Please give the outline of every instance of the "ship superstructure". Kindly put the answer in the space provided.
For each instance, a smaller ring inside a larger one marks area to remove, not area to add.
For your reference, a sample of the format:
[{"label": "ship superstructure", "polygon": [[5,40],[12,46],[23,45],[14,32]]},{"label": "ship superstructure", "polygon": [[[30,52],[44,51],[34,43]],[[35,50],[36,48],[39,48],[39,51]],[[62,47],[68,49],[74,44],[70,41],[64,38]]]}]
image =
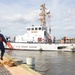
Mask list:
[{"label": "ship superstructure", "polygon": [[15,41],[16,42],[25,42],[30,43],[28,42],[32,43],[30,42],[41,43],[46,43],[51,42],[51,38],[50,33],[47,32],[50,30],[46,25],[46,17],[49,13],[50,15],[50,11],[46,12],[46,9],[45,4],[42,4],[41,7],[40,11],[41,9],[41,13],[39,14],[40,18],[39,19],[41,23],[42,24],[38,26],[32,25],[31,27],[27,27],[26,29],[27,31],[24,35],[16,36]]}]

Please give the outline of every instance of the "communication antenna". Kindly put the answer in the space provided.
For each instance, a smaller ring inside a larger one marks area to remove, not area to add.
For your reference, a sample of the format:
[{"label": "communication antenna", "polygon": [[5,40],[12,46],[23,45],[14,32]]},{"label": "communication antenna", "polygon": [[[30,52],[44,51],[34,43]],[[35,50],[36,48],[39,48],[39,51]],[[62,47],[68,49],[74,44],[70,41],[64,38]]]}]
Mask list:
[{"label": "communication antenna", "polygon": [[41,25],[44,26],[46,26],[46,16],[50,14],[50,11],[47,12],[46,9],[45,4],[42,4],[41,7],[40,11],[41,9],[41,13],[38,15],[40,16],[39,20],[41,21]]}]

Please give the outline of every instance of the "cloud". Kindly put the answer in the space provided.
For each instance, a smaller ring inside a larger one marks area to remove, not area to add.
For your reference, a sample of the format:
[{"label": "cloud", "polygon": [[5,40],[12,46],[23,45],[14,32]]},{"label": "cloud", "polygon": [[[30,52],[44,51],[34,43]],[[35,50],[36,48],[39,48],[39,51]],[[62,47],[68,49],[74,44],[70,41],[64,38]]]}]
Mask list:
[{"label": "cloud", "polygon": [[71,26],[69,26],[64,29],[66,30],[75,30],[75,27]]},{"label": "cloud", "polygon": [[9,15],[2,16],[1,20],[2,20],[15,23],[20,23],[33,22],[37,20],[38,19],[38,15],[36,14],[40,11],[37,10],[33,10],[35,11],[30,12],[32,11],[28,11],[28,13],[23,14],[21,13]]}]

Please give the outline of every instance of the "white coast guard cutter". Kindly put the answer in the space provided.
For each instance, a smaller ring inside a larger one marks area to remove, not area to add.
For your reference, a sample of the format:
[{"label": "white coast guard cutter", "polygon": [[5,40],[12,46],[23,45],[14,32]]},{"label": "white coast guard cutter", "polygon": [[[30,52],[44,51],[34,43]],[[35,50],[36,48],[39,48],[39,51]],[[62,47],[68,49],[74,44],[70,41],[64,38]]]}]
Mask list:
[{"label": "white coast guard cutter", "polygon": [[[57,51],[62,50],[66,51],[70,51],[74,50],[74,45],[72,44],[55,44],[55,40],[53,36],[51,36],[51,28],[47,27],[46,22],[46,16],[50,14],[50,11],[46,12],[46,9],[45,4],[42,4],[41,7],[41,13],[39,14],[40,18],[39,20],[41,21],[41,25],[37,26],[33,25],[26,28],[27,30],[25,31],[27,31],[24,35],[16,36],[14,42],[10,42],[12,49],[16,49],[27,50],[44,50]],[[6,46],[6,48],[10,49],[9,46]]]}]

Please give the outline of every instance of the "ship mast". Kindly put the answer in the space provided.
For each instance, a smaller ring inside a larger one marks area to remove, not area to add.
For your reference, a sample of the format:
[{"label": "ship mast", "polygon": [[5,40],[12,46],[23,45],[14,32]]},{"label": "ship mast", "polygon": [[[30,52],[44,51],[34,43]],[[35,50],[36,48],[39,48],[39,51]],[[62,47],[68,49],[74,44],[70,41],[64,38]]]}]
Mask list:
[{"label": "ship mast", "polygon": [[41,25],[44,26],[46,26],[46,17],[49,13],[50,15],[50,11],[46,12],[46,9],[45,4],[42,4],[41,7],[40,11],[41,9],[41,13],[38,15],[40,16],[39,20],[41,21]]}]

